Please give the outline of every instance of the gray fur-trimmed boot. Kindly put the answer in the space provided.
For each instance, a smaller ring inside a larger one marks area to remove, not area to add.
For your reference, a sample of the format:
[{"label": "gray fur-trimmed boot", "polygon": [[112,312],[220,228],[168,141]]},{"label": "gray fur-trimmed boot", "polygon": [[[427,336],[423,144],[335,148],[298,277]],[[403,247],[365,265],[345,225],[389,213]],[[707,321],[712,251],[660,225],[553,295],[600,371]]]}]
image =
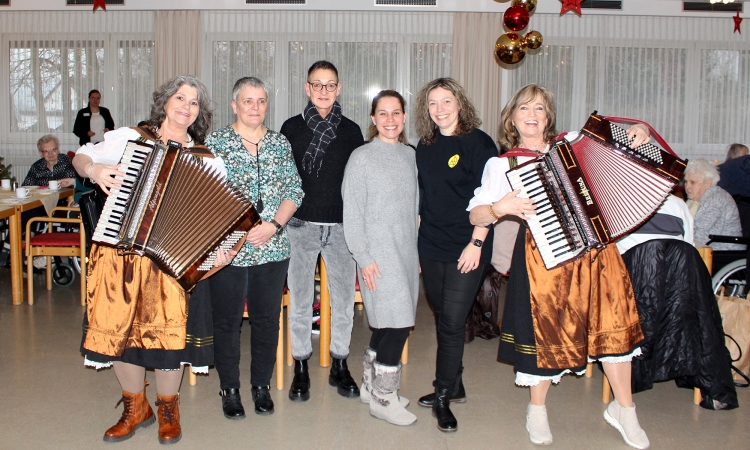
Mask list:
[{"label": "gray fur-trimmed boot", "polygon": [[386,366],[375,361],[373,362],[374,376],[371,386],[370,414],[375,417],[386,421],[395,425],[406,426],[416,422],[417,417],[408,411],[400,404],[397,392],[400,386],[401,365],[400,363],[396,366]]},{"label": "gray fur-trimmed boot", "polygon": [[[362,403],[369,404],[371,396],[373,373],[373,362],[375,362],[377,354],[372,348],[368,347],[365,350],[363,360],[363,369],[362,384],[360,388],[360,399]],[[409,406],[410,402],[406,397],[399,396],[399,402],[404,408]]]}]

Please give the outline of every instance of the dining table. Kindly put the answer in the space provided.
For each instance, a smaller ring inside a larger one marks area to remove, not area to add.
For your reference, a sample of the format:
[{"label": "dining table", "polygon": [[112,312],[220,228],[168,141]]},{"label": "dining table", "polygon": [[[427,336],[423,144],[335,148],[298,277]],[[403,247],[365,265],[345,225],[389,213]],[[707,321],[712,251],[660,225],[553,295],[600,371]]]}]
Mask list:
[{"label": "dining table", "polygon": [[21,217],[23,212],[39,207],[44,207],[48,214],[58,203],[60,199],[71,199],[75,193],[74,188],[63,188],[56,190],[51,190],[46,187],[30,186],[22,186],[27,188],[28,195],[24,198],[18,198],[15,191],[7,189],[0,189],[0,219],[8,219],[9,223],[10,259],[12,303],[16,305],[22,304],[24,295],[23,288],[23,249],[22,238],[23,234]]}]

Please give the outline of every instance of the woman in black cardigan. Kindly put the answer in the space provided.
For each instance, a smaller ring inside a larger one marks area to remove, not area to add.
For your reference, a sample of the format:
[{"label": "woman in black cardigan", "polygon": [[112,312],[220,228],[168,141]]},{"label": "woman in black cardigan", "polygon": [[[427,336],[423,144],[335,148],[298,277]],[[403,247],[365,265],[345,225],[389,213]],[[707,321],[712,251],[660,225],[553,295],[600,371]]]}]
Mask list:
[{"label": "woman in black cardigan", "polygon": [[100,106],[101,96],[100,92],[95,89],[89,92],[89,103],[87,107],[78,111],[74,126],[73,133],[79,137],[79,145],[84,146],[87,142],[96,143],[103,140],[103,134],[115,128],[114,122],[108,109]]}]

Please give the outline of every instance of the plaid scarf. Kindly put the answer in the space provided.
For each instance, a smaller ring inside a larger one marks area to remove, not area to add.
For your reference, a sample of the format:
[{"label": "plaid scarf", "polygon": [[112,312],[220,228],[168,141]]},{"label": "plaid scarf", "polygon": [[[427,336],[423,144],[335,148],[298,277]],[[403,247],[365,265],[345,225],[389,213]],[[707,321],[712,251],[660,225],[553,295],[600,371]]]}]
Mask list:
[{"label": "plaid scarf", "polygon": [[311,174],[315,171],[316,177],[321,167],[325,151],[329,145],[336,137],[336,130],[341,121],[341,108],[338,102],[334,102],[333,106],[329,114],[324,118],[322,118],[313,104],[310,100],[302,115],[307,125],[312,131],[314,135],[313,139],[309,145],[302,160],[302,168]]}]

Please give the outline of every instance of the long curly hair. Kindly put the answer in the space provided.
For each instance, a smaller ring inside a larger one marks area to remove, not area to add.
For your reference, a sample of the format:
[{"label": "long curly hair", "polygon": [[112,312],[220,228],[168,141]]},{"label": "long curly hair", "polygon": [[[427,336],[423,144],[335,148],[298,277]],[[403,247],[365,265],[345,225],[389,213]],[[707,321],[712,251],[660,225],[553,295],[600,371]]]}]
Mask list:
[{"label": "long curly hair", "polygon": [[557,136],[556,127],[556,109],[554,95],[545,87],[535,84],[530,84],[518,90],[511,98],[501,112],[501,120],[500,133],[498,140],[502,152],[518,147],[521,143],[520,135],[512,122],[513,117],[520,106],[533,100],[540,94],[544,100],[544,106],[547,117],[547,124],[543,132],[545,142],[549,143]]},{"label": "long curly hair", "polygon": [[[380,100],[384,98],[396,98],[400,103],[402,111],[402,114],[406,115],[406,102],[401,94],[394,90],[382,90],[374,97],[372,102],[370,116],[375,117],[377,107]],[[371,142],[378,134],[377,128],[371,121],[371,123],[368,129],[368,142]],[[399,136],[399,142],[408,145],[408,139],[405,132],[405,127],[403,128]]]},{"label": "long curly hair", "polygon": [[166,118],[166,114],[165,107],[170,98],[185,84],[192,87],[196,88],[198,95],[199,113],[194,122],[189,126],[187,131],[196,144],[203,144],[212,124],[213,109],[211,100],[207,89],[203,83],[194,76],[190,75],[178,75],[167,81],[154,91],[153,96],[153,103],[150,117],[147,123],[151,128],[155,130],[159,128]]},{"label": "long curly hair", "polygon": [[482,123],[471,100],[465,90],[453,78],[439,78],[427,83],[418,93],[415,100],[415,125],[416,131],[422,141],[427,145],[432,145],[436,140],[440,129],[432,119],[429,112],[428,97],[430,93],[437,88],[442,88],[448,90],[455,96],[459,110],[458,117],[458,122],[453,135],[457,137],[462,137],[480,127]]}]

